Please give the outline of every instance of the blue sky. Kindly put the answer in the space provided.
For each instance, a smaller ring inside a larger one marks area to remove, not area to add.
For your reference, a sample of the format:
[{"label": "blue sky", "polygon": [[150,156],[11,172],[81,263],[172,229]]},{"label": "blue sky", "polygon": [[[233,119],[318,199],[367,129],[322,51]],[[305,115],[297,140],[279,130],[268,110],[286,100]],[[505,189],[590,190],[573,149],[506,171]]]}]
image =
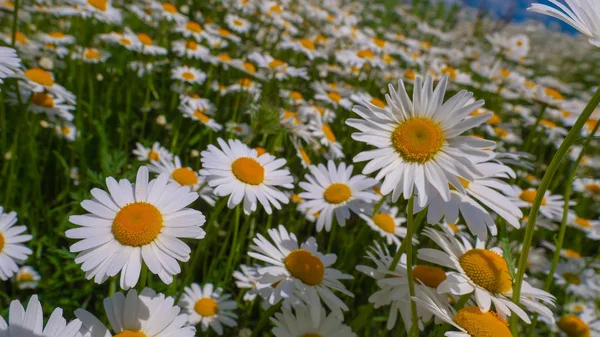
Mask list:
[{"label": "blue sky", "polygon": [[526,11],[526,8],[530,6],[532,2],[536,2],[544,4],[550,4],[549,0],[462,0],[462,2],[469,6],[478,8],[483,4],[485,8],[499,16],[502,16],[510,10],[514,6],[515,10],[511,12],[513,21],[522,21],[528,19],[533,19],[542,21],[552,26],[559,26],[563,31],[574,32],[573,28],[565,24],[561,21],[550,17]]}]

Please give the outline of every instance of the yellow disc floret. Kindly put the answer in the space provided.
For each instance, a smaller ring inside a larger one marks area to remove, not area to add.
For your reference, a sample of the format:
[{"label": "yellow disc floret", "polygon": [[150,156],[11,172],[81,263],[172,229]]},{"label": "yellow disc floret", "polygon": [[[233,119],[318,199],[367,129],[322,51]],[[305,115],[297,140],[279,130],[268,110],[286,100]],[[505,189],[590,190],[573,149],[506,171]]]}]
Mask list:
[{"label": "yellow disc floret", "polygon": [[396,127],[391,136],[392,147],[398,152],[403,159],[408,162],[422,164],[432,159],[440,151],[444,144],[445,139],[443,131],[440,124],[428,118],[413,118],[405,121]]},{"label": "yellow disc floret", "polygon": [[157,238],[163,226],[163,217],[160,211],[152,204],[145,202],[134,202],[128,204],[121,208],[114,218],[112,226],[112,232],[118,242],[123,245],[137,247],[143,246],[149,244]]},{"label": "yellow disc floret", "polygon": [[384,231],[388,233],[394,233],[395,231],[396,225],[394,219],[390,214],[384,213],[380,213],[376,215],[372,218],[372,219],[375,224],[376,225]]},{"label": "yellow disc floret", "polygon": [[264,175],[265,171],[263,166],[256,160],[252,158],[248,157],[241,157],[232,162],[232,172],[236,178],[244,183],[252,185],[257,185],[261,184],[264,180]]},{"label": "yellow disc floret", "polygon": [[438,267],[422,265],[418,265],[413,268],[412,274],[414,279],[423,282],[427,287],[437,288],[442,282],[446,280],[446,274],[444,270]]},{"label": "yellow disc floret", "polygon": [[218,303],[212,298],[210,298],[206,297],[208,298],[203,298],[197,301],[194,306],[194,309],[198,315],[207,317],[214,316],[218,311]]},{"label": "yellow disc floret", "polygon": [[479,249],[471,249],[462,255],[459,259],[460,265],[468,277],[477,285],[493,293],[505,293],[511,290],[512,286],[512,278],[509,273],[506,260],[499,254],[491,250]]},{"label": "yellow disc floret", "polygon": [[333,183],[325,190],[324,194],[324,198],[328,203],[335,204],[339,204],[344,202],[350,199],[352,195],[352,192],[349,186],[343,183]]},{"label": "yellow disc floret", "polygon": [[460,309],[453,320],[458,325],[468,332],[468,334],[473,337],[512,337],[508,323],[492,311],[483,312],[476,306],[472,306]]},{"label": "yellow disc floret", "polygon": [[578,317],[573,315],[568,315],[570,316],[565,316],[561,317],[557,323],[557,326],[570,337],[590,337],[590,329],[588,325]]},{"label": "yellow disc floret", "polygon": [[289,253],[285,259],[284,264],[288,271],[296,278],[309,285],[319,285],[322,281],[324,277],[325,269],[323,264],[320,258],[314,255],[310,251],[303,249],[298,249]]}]

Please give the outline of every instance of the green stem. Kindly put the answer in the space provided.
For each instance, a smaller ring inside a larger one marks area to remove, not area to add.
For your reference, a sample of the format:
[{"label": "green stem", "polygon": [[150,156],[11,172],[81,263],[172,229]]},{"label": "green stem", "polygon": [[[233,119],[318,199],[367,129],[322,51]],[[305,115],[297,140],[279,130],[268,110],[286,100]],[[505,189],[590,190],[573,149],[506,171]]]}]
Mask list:
[{"label": "green stem", "polygon": [[[527,259],[533,237],[537,215],[545,194],[558,168],[560,163],[567,153],[572,144],[578,139],[581,131],[586,122],[600,102],[600,87],[589,102],[582,112],[558,149],[546,171],[539,186],[530,211],[525,233],[523,240],[523,246],[519,261],[518,269],[514,285],[512,301],[518,305],[520,297],[522,284],[525,271],[527,264]],[[512,314],[511,321],[511,328],[513,336],[518,336],[517,316]]]},{"label": "green stem", "polygon": [[[583,146],[581,151],[575,162],[573,164],[570,170],[566,183],[563,198],[564,198],[563,213],[558,237],[555,242],[555,249],[550,269],[546,278],[543,289],[545,291],[549,291],[551,286],[558,263],[560,259],[560,255],[563,245],[566,232],[570,198],[572,190],[572,184],[576,174],[579,165],[584,155],[587,146],[590,140],[588,140]],[[529,331],[529,337],[534,335],[536,325],[537,325],[539,315],[536,313],[532,321]],[[598,129],[600,123],[596,123],[595,127],[590,134],[594,135]]]},{"label": "green stem", "polygon": [[527,138],[523,148],[525,152],[529,152],[530,148],[535,137],[537,133],[537,127],[539,126],[540,122],[545,114],[546,109],[547,105],[544,104],[531,130]]},{"label": "green stem", "polygon": [[[397,251],[394,257],[390,266],[389,265],[389,270],[391,271],[395,270],[395,268],[402,255],[406,250],[406,245],[408,241],[405,237]],[[418,231],[419,228],[425,217],[427,213],[425,209],[424,208],[417,216],[414,222],[415,232]]]},{"label": "green stem", "polygon": [[273,316],[276,311],[278,311],[281,306],[283,302],[283,299],[277,303],[273,305],[264,313],[256,327],[252,332],[251,336],[249,337],[257,337],[262,332],[264,327],[267,323],[269,319]]},{"label": "green stem", "polygon": [[113,277],[110,279],[109,288],[109,292],[108,297],[113,297],[116,291],[116,289],[117,277]]},{"label": "green stem", "polygon": [[13,4],[14,4],[13,11],[12,33],[12,35],[11,46],[14,47],[16,43],[16,37],[18,22],[18,18],[19,4],[20,0],[15,0]]},{"label": "green stem", "polygon": [[148,267],[144,264],[142,262],[142,266],[141,273],[139,283],[138,293],[141,293],[146,286],[148,277]]},{"label": "green stem", "polygon": [[407,273],[408,283],[410,298],[411,314],[412,320],[412,325],[411,330],[409,335],[413,335],[418,336],[418,320],[416,308],[416,304],[413,300],[414,295],[415,297],[414,280],[412,275],[413,261],[413,249],[412,240],[414,228],[413,222],[414,195],[408,200],[407,211],[407,234],[404,240],[409,243],[406,249],[407,259]]}]

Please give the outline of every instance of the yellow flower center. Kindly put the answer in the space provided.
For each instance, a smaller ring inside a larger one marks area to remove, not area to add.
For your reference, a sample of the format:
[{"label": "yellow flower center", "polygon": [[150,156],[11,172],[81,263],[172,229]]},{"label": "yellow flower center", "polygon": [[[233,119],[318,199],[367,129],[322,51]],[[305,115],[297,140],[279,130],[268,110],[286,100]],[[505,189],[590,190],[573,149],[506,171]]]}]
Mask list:
[{"label": "yellow flower center", "polygon": [[312,164],[310,158],[306,152],[303,148],[298,148],[298,151],[303,161],[308,165]]},{"label": "yellow flower center", "polygon": [[508,131],[505,129],[498,127],[497,126],[494,130],[497,136],[501,138],[508,136]]},{"label": "yellow flower center", "polygon": [[44,93],[34,93],[31,98],[31,102],[32,104],[46,108],[53,108],[54,106],[54,102],[53,98],[49,95]]},{"label": "yellow flower center", "polygon": [[373,221],[379,228],[388,233],[394,233],[395,231],[396,225],[393,217],[389,214],[383,213],[379,213],[372,218]]},{"label": "yellow flower center", "polygon": [[293,91],[290,93],[290,97],[295,100],[302,100],[303,98],[302,94],[300,92],[296,91]]},{"label": "yellow flower center", "polygon": [[100,54],[97,50],[93,49],[87,49],[84,53],[84,55],[83,55],[85,59],[96,60],[102,59]]},{"label": "yellow flower center", "polygon": [[359,51],[358,50],[357,55],[358,57],[371,60],[374,59],[375,56],[373,52],[369,49],[364,49]]},{"label": "yellow flower center", "polygon": [[285,258],[284,263],[288,271],[296,278],[309,285],[319,285],[322,281],[324,277],[325,269],[321,259],[314,255],[310,251],[303,249],[298,249],[289,253]]},{"label": "yellow flower center", "polygon": [[61,129],[62,134],[65,135],[65,136],[70,134],[71,132],[71,128],[65,125],[66,126],[62,126]]},{"label": "yellow flower center", "polygon": [[5,244],[5,239],[2,233],[0,233],[0,252],[2,252],[4,248]]},{"label": "yellow flower center", "polygon": [[444,75],[449,75],[447,76],[451,79],[456,79],[457,75],[457,72],[455,68],[449,66],[445,66],[441,69],[441,73]]},{"label": "yellow flower center", "polygon": [[448,224],[448,225],[453,232],[456,233],[460,232],[460,228],[455,224]]},{"label": "yellow flower center", "polygon": [[471,249],[462,255],[459,259],[460,265],[468,277],[477,285],[493,293],[505,293],[511,290],[512,286],[512,278],[509,273],[506,260],[500,255],[494,251],[482,249]]},{"label": "yellow flower center", "polygon": [[202,298],[195,303],[194,309],[198,315],[206,317],[208,317],[216,315],[218,311],[218,305],[216,301],[214,299],[210,298]]},{"label": "yellow flower center", "polygon": [[386,41],[382,39],[377,38],[373,38],[372,40],[375,45],[381,48],[384,48],[386,43]]},{"label": "yellow flower center", "polygon": [[119,41],[122,45],[129,46],[132,44],[131,40],[130,40],[126,38],[121,38]]},{"label": "yellow flower center", "polygon": [[591,224],[589,220],[584,218],[576,217],[574,221],[575,221],[575,223],[581,227],[587,228],[591,228]]},{"label": "yellow flower center", "polygon": [[240,86],[245,87],[251,87],[253,84],[252,80],[251,80],[248,78],[242,78],[244,79],[240,79],[239,82]]},{"label": "yellow flower center", "polygon": [[305,48],[312,51],[313,50],[317,49],[316,48],[313,42],[314,41],[308,40],[310,39],[302,38],[304,39],[300,39],[300,44]]},{"label": "yellow flower center", "polygon": [[336,142],[336,138],[334,134],[328,124],[323,124],[322,126],[322,130],[324,134],[328,141],[332,142]]},{"label": "yellow flower center", "polygon": [[125,330],[120,333],[117,334],[113,337],[147,337],[146,334],[141,331]]},{"label": "yellow flower center", "polygon": [[167,2],[163,2],[162,5],[162,7],[165,12],[172,13],[172,14],[177,13],[177,8],[172,4]]},{"label": "yellow flower center", "polygon": [[15,40],[20,43],[22,44],[26,44],[28,43],[28,39],[25,36],[25,35],[19,32],[16,32],[14,35]]},{"label": "yellow flower center", "polygon": [[258,185],[264,182],[265,175],[265,170],[263,166],[256,160],[252,158],[248,157],[241,157],[232,162],[232,172],[236,178],[244,183],[252,185]]},{"label": "yellow flower center", "polygon": [[232,34],[229,31],[223,28],[219,28],[218,30],[218,34],[225,37],[228,37]]},{"label": "yellow flower center", "polygon": [[255,147],[256,153],[257,151],[257,156],[259,157],[264,154],[267,153],[266,149],[262,147]]},{"label": "yellow flower center", "polygon": [[97,9],[102,11],[106,11],[107,9],[107,0],[88,0],[87,3],[91,6]]},{"label": "yellow flower center", "polygon": [[562,274],[563,277],[568,283],[578,285],[581,283],[581,280],[578,274],[567,272]]},{"label": "yellow flower center", "polygon": [[186,29],[190,31],[196,33],[198,33],[202,32],[202,28],[199,23],[191,21],[186,24]]},{"label": "yellow flower center", "polygon": [[564,100],[564,98],[561,93],[554,89],[550,88],[546,88],[545,90],[545,94],[555,100]]},{"label": "yellow flower center", "polygon": [[[24,274],[20,274],[17,278],[17,281],[21,282],[25,282],[32,281],[33,279],[33,275],[29,273],[22,273]],[[1,252],[1,247],[0,250]]]},{"label": "yellow flower center", "polygon": [[333,183],[325,190],[324,194],[324,198],[328,203],[333,204],[339,204],[344,202],[350,199],[352,195],[352,192],[349,186],[343,183]]},{"label": "yellow flower center", "polygon": [[218,55],[219,60],[221,60],[223,62],[231,62],[232,59],[231,58],[227,53],[223,53]]},{"label": "yellow flower center", "polygon": [[114,218],[112,226],[112,232],[119,243],[126,246],[140,247],[148,244],[155,240],[163,227],[163,217],[160,211],[152,204],[145,202],[134,202],[128,204],[121,208]]},{"label": "yellow flower center", "polygon": [[65,37],[65,35],[63,33],[59,32],[50,32],[48,35],[54,38],[61,39]]},{"label": "yellow flower center", "polygon": [[405,121],[396,127],[391,136],[392,145],[395,149],[405,161],[413,163],[418,163],[422,164],[432,159],[441,150],[445,140],[443,131],[439,124],[428,118],[413,118]]},{"label": "yellow flower center", "polygon": [[277,5],[273,5],[270,9],[271,12],[279,13],[279,14],[283,13],[283,8],[281,6]]},{"label": "yellow flower center", "polygon": [[526,87],[529,87],[527,88],[532,89],[536,87],[536,83],[532,81],[528,80],[527,79],[524,83]]},{"label": "yellow flower center", "polygon": [[189,81],[194,80],[196,78],[194,74],[191,72],[186,71],[181,74],[182,78]]},{"label": "yellow flower center", "polygon": [[186,46],[187,49],[193,50],[197,50],[198,46],[198,45],[195,41],[189,40],[191,41],[187,41]]},{"label": "yellow flower center", "polygon": [[207,124],[210,120],[210,118],[206,115],[200,109],[196,109],[193,114],[194,116],[195,117],[203,123]]},{"label": "yellow flower center", "polygon": [[275,59],[268,63],[269,68],[274,69],[281,67],[285,65],[285,62],[284,62],[280,60]]},{"label": "yellow flower center", "polygon": [[233,20],[233,24],[239,27],[243,26],[243,22],[241,20],[235,19]]},{"label": "yellow flower center", "polygon": [[24,75],[30,80],[43,86],[53,86],[54,84],[54,80],[51,74],[48,72],[42,69],[38,68],[33,68],[26,71],[25,71]]},{"label": "yellow flower center", "polygon": [[598,119],[594,119],[590,118],[585,123],[586,128],[590,130],[590,133],[592,129],[593,130],[600,121]]},{"label": "yellow flower center", "polygon": [[549,128],[553,129],[557,127],[557,124],[551,121],[545,119],[541,119],[539,123],[544,126]]},{"label": "yellow flower center", "polygon": [[198,182],[198,178],[195,172],[191,169],[187,167],[181,167],[183,168],[178,168],[173,171],[171,175],[174,180],[178,183],[183,186],[189,186],[196,185]]},{"label": "yellow flower center", "polygon": [[380,108],[384,109],[386,106],[385,102],[378,98],[372,98],[370,101],[370,103]]},{"label": "yellow flower center", "polygon": [[501,123],[502,121],[500,117],[497,114],[493,113],[491,118],[487,121],[488,124],[493,125],[497,125]]},{"label": "yellow flower center", "polygon": [[566,249],[564,250],[566,257],[571,258],[581,258],[581,254],[577,251],[570,249]]},{"label": "yellow flower center", "polygon": [[458,179],[462,186],[466,189],[469,187],[470,183],[469,181],[459,176],[457,176]]},{"label": "yellow flower center", "polygon": [[593,194],[598,195],[600,195],[600,185],[598,184],[591,183],[586,185],[585,188]]},{"label": "yellow flower center", "polygon": [[415,72],[411,70],[408,70],[403,73],[404,78],[411,80],[415,80],[416,78],[416,74]]},{"label": "yellow flower center", "polygon": [[248,72],[252,74],[256,73],[256,69],[254,65],[253,64],[248,62],[244,62],[243,65],[244,69]]},{"label": "yellow flower center", "polygon": [[412,276],[413,274],[413,279],[418,280],[424,283],[427,287],[437,288],[442,282],[446,280],[446,274],[444,270],[440,268],[432,266],[418,265],[413,268]]},{"label": "yellow flower center", "polygon": [[499,71],[501,76],[505,78],[508,78],[509,77],[511,73],[509,69],[504,68]]},{"label": "yellow flower center", "polygon": [[340,94],[336,92],[328,92],[328,94],[327,94],[329,98],[330,99],[334,102],[336,103],[340,103],[341,99],[342,98]]},{"label": "yellow flower center", "polygon": [[5,2],[0,2],[0,4],[5,6],[9,8],[14,8],[14,3],[13,3],[9,1],[3,1]]},{"label": "yellow flower center", "polygon": [[476,306],[472,306],[460,309],[453,320],[457,324],[464,329],[473,337],[512,337],[508,323],[501,318],[493,311],[483,312]]},{"label": "yellow flower center", "polygon": [[565,316],[561,317],[557,323],[557,325],[562,331],[566,333],[568,337],[590,337],[590,329],[588,325],[578,317],[573,315],[568,315],[570,316]]},{"label": "yellow flower center", "polygon": [[[532,204],[537,194],[537,191],[533,189],[529,189],[522,191],[520,195],[519,196],[520,199],[529,203]],[[546,205],[546,200],[545,196],[542,200],[541,206],[542,205]]]},{"label": "yellow flower center", "polygon": [[160,154],[159,156],[158,152],[152,151],[150,151],[148,155],[149,160],[156,161],[160,160]]},{"label": "yellow flower center", "polygon": [[144,33],[139,33],[137,36],[140,42],[145,45],[148,46],[149,46],[153,45],[153,41],[151,37]]}]

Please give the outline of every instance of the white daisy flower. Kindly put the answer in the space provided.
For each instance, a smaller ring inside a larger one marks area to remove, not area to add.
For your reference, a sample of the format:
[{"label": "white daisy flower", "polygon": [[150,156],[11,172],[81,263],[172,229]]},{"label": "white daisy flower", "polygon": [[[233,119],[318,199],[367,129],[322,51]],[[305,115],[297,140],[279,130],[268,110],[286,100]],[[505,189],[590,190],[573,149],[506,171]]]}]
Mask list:
[{"label": "white daisy flower", "polygon": [[174,31],[182,34],[186,38],[193,37],[197,42],[201,42],[204,38],[206,34],[202,26],[198,23],[194,21],[187,21],[189,22],[179,24],[175,27]]},{"label": "white daisy flower", "polygon": [[32,253],[32,250],[25,246],[24,244],[32,239],[32,236],[27,234],[22,234],[27,230],[27,226],[15,226],[17,219],[17,213],[13,211],[4,214],[4,209],[0,205],[0,280],[6,281],[14,275],[19,269],[18,264],[23,264]]},{"label": "white daisy flower", "polygon": [[227,14],[225,17],[225,21],[230,29],[239,34],[244,34],[251,30],[252,26],[250,22],[249,21],[238,16],[233,14]]},{"label": "white daisy flower", "polygon": [[15,281],[17,282],[19,289],[35,289],[41,279],[40,275],[33,267],[29,266],[22,266],[17,273],[15,277]]},{"label": "white daisy flower", "polygon": [[16,77],[25,81],[24,83],[28,86],[31,91],[38,93],[46,91],[64,99],[71,104],[75,104],[76,100],[75,95],[60,85],[56,83],[52,74],[40,68],[31,68],[15,75]]},{"label": "white daisy flower", "polygon": [[386,95],[388,109],[382,109],[374,105],[355,106],[353,110],[363,119],[347,119],[346,124],[361,131],[352,135],[353,139],[378,147],[377,149],[359,153],[354,159],[355,162],[369,161],[362,172],[367,174],[380,170],[375,179],[382,180],[381,192],[386,195],[393,191],[392,198],[395,202],[402,194],[406,200],[414,194],[418,195],[418,206],[427,206],[429,194],[438,193],[443,201],[450,201],[450,185],[464,195],[465,191],[458,178],[460,176],[470,181],[482,173],[477,170],[475,164],[490,158],[490,152],[483,149],[494,147],[494,142],[467,136],[459,136],[464,132],[481,124],[491,117],[490,113],[470,117],[471,112],[483,105],[483,100],[467,104],[472,97],[472,93],[462,91],[442,104],[448,77],[443,78],[434,91],[432,77],[427,77],[424,82],[417,76],[414,87],[412,103],[405,89],[403,81],[399,81],[397,92],[390,84],[390,94]]},{"label": "white daisy flower", "polygon": [[284,305],[300,300],[308,306],[313,321],[318,322],[321,314],[321,301],[332,311],[333,315],[339,318],[343,318],[342,310],[347,311],[348,307],[331,290],[336,290],[348,296],[354,296],[339,280],[354,278],[331,267],[337,259],[336,254],[328,254],[324,255],[319,252],[315,238],[311,237],[300,245],[295,235],[287,231],[284,226],[279,225],[277,229],[267,230],[273,243],[260,234],[253,239],[254,245],[250,246],[249,256],[267,263],[267,266],[258,268],[260,276],[257,282],[263,284],[271,285],[274,289],[267,301],[272,305],[282,300]]},{"label": "white daisy flower", "polygon": [[1,79],[14,75],[16,70],[21,67],[21,61],[18,56],[15,50],[11,48],[5,47],[0,47],[0,84],[3,83]]},{"label": "white daisy flower", "polygon": [[206,31],[208,33],[214,36],[219,38],[228,40],[234,43],[240,43],[242,39],[238,36],[232,33],[228,30],[224,28],[216,26],[217,25],[211,24],[207,24],[209,25],[205,25]]},{"label": "white daisy flower", "polygon": [[271,204],[277,209],[281,209],[281,203],[287,204],[290,199],[276,187],[293,188],[293,179],[287,168],[280,169],[287,163],[285,159],[278,159],[267,153],[258,156],[257,151],[249,147],[240,141],[231,139],[227,142],[219,138],[220,149],[213,145],[209,145],[207,150],[201,152],[201,160],[203,167],[200,171],[201,176],[205,176],[210,187],[214,188],[215,195],[223,197],[229,196],[228,207],[232,208],[243,202],[244,213],[249,214],[257,210],[258,202],[262,205],[268,214],[272,213]]},{"label": "white daisy flower", "polygon": [[329,124],[323,122],[319,115],[319,117],[312,119],[309,123],[308,127],[311,132],[313,137],[320,139],[321,144],[327,147],[328,151],[327,156],[328,159],[338,159],[344,157],[342,146],[338,141]]},{"label": "white daisy flower", "polygon": [[399,247],[401,243],[401,239],[405,237],[407,232],[406,228],[401,226],[402,224],[406,222],[406,218],[402,217],[398,217],[398,207],[390,207],[387,205],[383,205],[374,217],[363,213],[359,215],[367,224],[370,228],[379,233],[382,237],[386,239],[388,245],[395,244]]},{"label": "white daisy flower", "polygon": [[83,215],[73,215],[69,217],[69,222],[83,227],[67,230],[65,234],[70,239],[82,239],[71,246],[70,251],[79,253],[75,261],[80,264],[88,279],[94,278],[95,283],[101,283],[121,272],[120,285],[122,289],[129,289],[137,284],[143,263],[166,284],[172,283],[173,275],[179,274],[181,269],[177,261],[188,262],[191,250],[180,238],[202,239],[206,234],[201,227],[205,221],[204,215],[200,212],[186,207],[198,198],[198,194],[190,191],[189,187],[167,182],[170,176],[164,173],[149,182],[147,167],[143,166],[138,170],[135,185],[124,178],[118,182],[110,176],[106,180],[109,193],[97,188],[92,189],[93,200],[84,200],[80,205],[90,213]]},{"label": "white daisy flower", "polygon": [[190,84],[202,84],[206,79],[206,74],[203,72],[195,68],[187,66],[180,66],[172,69],[171,74],[172,79],[184,82]]},{"label": "white daisy flower", "polygon": [[582,192],[586,196],[596,198],[600,198],[600,179],[584,178],[576,178],[573,183],[573,189],[578,192]]},{"label": "white daisy flower", "polygon": [[240,137],[244,137],[249,135],[253,132],[252,131],[249,125],[245,123],[226,122],[225,127],[226,125],[226,130],[228,133],[232,133],[237,136]]},{"label": "white daisy flower", "polygon": [[272,76],[279,80],[283,80],[289,77],[293,78],[298,77],[303,78],[308,80],[308,73],[306,68],[299,68],[293,67],[289,65],[285,62],[281,60],[273,58],[270,54],[263,54],[256,52],[252,52],[248,57],[248,59],[256,63],[260,68],[264,69]]},{"label": "white daisy flower", "polygon": [[176,55],[180,57],[185,57],[193,59],[199,59],[207,63],[213,63],[212,56],[209,49],[204,46],[197,43],[198,42],[192,41],[180,40],[173,42],[172,48]]},{"label": "white daisy flower", "polygon": [[200,324],[203,332],[207,331],[209,327],[215,331],[219,335],[223,335],[223,325],[230,327],[238,326],[236,321],[237,315],[233,312],[237,307],[237,303],[231,299],[231,295],[228,294],[222,295],[223,288],[214,289],[213,284],[207,283],[202,287],[195,283],[189,287],[185,287],[184,294],[178,305],[183,308],[184,312],[188,314],[188,323],[193,326]]},{"label": "white daisy flower", "polygon": [[513,337],[509,328],[508,322],[499,315],[492,311],[483,312],[476,306],[466,306],[457,311],[450,304],[441,302],[434,291],[425,287],[424,291],[416,292],[413,299],[419,307],[430,312],[439,319],[457,328],[460,331],[447,331],[444,336],[453,337],[481,337],[485,336],[504,337]]},{"label": "white daisy flower", "polygon": [[44,44],[52,44],[57,46],[68,45],[75,43],[75,37],[71,35],[67,35],[61,32],[55,32],[43,33],[38,33],[37,38],[41,40]]},{"label": "white daisy flower", "polygon": [[9,318],[8,323],[0,315],[0,335],[4,336],[27,337],[81,337],[82,335],[79,330],[83,323],[77,319],[73,320],[68,323],[63,317],[63,310],[59,308],[54,309],[47,322],[44,328],[43,311],[42,306],[38,299],[38,295],[34,295],[30,298],[26,310],[18,300],[12,301],[9,308]]},{"label": "white daisy flower", "polygon": [[[472,234],[478,236],[481,241],[486,241],[488,230],[494,237],[498,232],[490,209],[506,220],[513,228],[520,228],[520,220],[524,216],[518,206],[506,196],[511,194],[512,186],[499,179],[515,177],[514,171],[507,166],[492,162],[478,163],[475,167],[483,174],[470,181],[459,176],[457,177],[465,191],[465,195],[451,188],[450,201],[444,201],[440,194],[432,194],[429,199],[429,206],[427,210],[427,221],[431,224],[437,224],[442,218],[448,223],[457,223],[461,214]],[[417,206],[415,212],[420,211],[424,207]]]},{"label": "white daisy flower", "polygon": [[[482,312],[489,312],[492,302],[497,312],[504,319],[513,312],[525,322],[531,323],[527,313],[511,300],[512,295],[513,279],[508,269],[508,265],[499,248],[486,249],[484,242],[478,241],[475,248],[466,240],[460,241],[453,236],[427,227],[423,234],[435,242],[443,251],[427,248],[419,249],[418,254],[419,259],[456,270],[447,273],[447,278],[437,288],[438,293],[449,293],[455,295],[462,295],[474,293],[476,302]],[[554,297],[550,294],[536,288],[523,281],[520,302],[528,309],[544,316],[553,321],[553,314],[544,304],[554,306]]]},{"label": "white daisy flower", "polygon": [[72,55],[73,60],[81,60],[86,63],[94,64],[103,63],[112,55],[107,51],[95,48],[84,48],[77,46],[75,51]]},{"label": "white daisy flower", "polygon": [[113,0],[69,0],[72,4],[77,6],[77,11],[85,18],[92,17],[100,21],[110,23],[114,23],[118,24],[122,22],[122,14],[120,10],[112,6]]},{"label": "white daisy flower", "polygon": [[144,33],[137,33],[136,38],[139,43],[133,44],[137,47],[134,50],[143,54],[150,55],[166,55],[168,52],[166,48],[154,44],[153,39],[148,35]]},{"label": "white daisy flower", "polygon": [[243,301],[254,301],[258,294],[258,285],[257,280],[261,277],[257,270],[261,266],[249,266],[242,264],[239,271],[237,270],[233,273],[233,277],[236,279],[235,283],[237,288],[243,289],[247,289],[247,290],[243,297]]},{"label": "white daisy flower", "polygon": [[587,310],[577,315],[562,315],[556,324],[561,331],[565,333],[565,335],[570,337],[581,336],[596,336],[600,335],[600,320],[594,309],[590,310]]},{"label": "white daisy flower", "polygon": [[342,107],[347,110],[350,110],[352,107],[352,103],[345,95],[344,91],[335,90],[338,88],[332,88],[329,86],[325,86],[320,83],[313,83],[311,86],[315,91],[314,99],[323,102],[328,103],[335,108]]},{"label": "white daisy flower", "polygon": [[200,186],[200,181],[198,173],[189,167],[183,167],[179,157],[175,156],[172,161],[163,158],[159,161],[151,161],[151,165],[148,167],[150,171],[158,174],[167,173],[169,177],[169,181],[177,184],[181,186],[188,186],[193,191],[197,191]]},{"label": "white daisy flower", "polygon": [[182,111],[184,117],[199,121],[200,122],[208,127],[212,130],[216,132],[220,131],[224,127],[218,123],[212,118],[211,118],[205,113],[208,111],[200,107],[194,108],[187,106],[183,106],[181,111]]},{"label": "white daisy flower", "polygon": [[310,173],[305,175],[306,181],[300,182],[299,186],[304,190],[299,196],[304,201],[299,204],[299,209],[306,214],[313,214],[319,212],[317,223],[317,231],[324,229],[329,232],[332,226],[334,215],[337,222],[342,227],[346,225],[346,220],[350,218],[350,212],[360,215],[368,204],[378,199],[377,195],[370,190],[376,185],[376,181],[363,175],[352,176],[353,166],[341,162],[337,168],[333,161],[329,160],[326,166],[322,164],[308,166]]},{"label": "white daisy flower", "polygon": [[160,161],[164,159],[168,160],[172,160],[173,156],[169,151],[158,142],[154,142],[151,148],[146,148],[140,142],[136,143],[136,148],[132,151],[135,156],[136,154],[138,161]]},{"label": "white daisy flower", "polygon": [[282,308],[282,312],[275,314],[271,320],[275,325],[272,330],[274,337],[293,337],[297,336],[322,337],[355,337],[356,335],[349,326],[345,325],[339,318],[332,314],[327,315],[325,309],[321,307],[320,312],[320,316],[318,320],[313,320],[308,307],[299,304],[292,309],[288,308]]},{"label": "white daisy flower", "polygon": [[[549,219],[554,220],[560,220],[562,217],[564,205],[563,197],[560,195],[553,195],[547,190],[544,197],[542,200],[539,210],[540,214]],[[526,189],[524,190],[514,184],[511,190],[506,191],[512,203],[521,208],[530,208],[532,205],[537,193],[536,189]],[[570,201],[569,205],[574,205],[575,201]]]},{"label": "white daisy flower", "polygon": [[533,3],[527,10],[551,16],[558,19],[568,24],[589,38],[588,42],[597,47],[600,47],[600,28],[598,27],[597,20],[600,16],[600,10],[595,0],[565,0],[567,7],[557,0],[550,0],[556,7],[545,5],[538,3]]},{"label": "white daisy flower", "polygon": [[187,326],[188,318],[187,314],[180,314],[180,308],[174,304],[174,299],[166,296],[146,287],[139,295],[135,289],[129,290],[127,294],[117,293],[111,298],[105,298],[103,303],[111,327],[115,334],[113,335],[108,328],[97,318],[86,310],[81,309],[75,310],[75,315],[81,320],[84,337],[95,337],[99,336],[108,337],[161,337],[166,336],[189,337],[195,336],[195,327]]},{"label": "white daisy flower", "polygon": [[169,2],[152,1],[150,6],[155,12],[159,14],[160,17],[168,21],[173,21],[179,24],[181,24],[187,21],[187,17],[178,11],[176,6]]}]

